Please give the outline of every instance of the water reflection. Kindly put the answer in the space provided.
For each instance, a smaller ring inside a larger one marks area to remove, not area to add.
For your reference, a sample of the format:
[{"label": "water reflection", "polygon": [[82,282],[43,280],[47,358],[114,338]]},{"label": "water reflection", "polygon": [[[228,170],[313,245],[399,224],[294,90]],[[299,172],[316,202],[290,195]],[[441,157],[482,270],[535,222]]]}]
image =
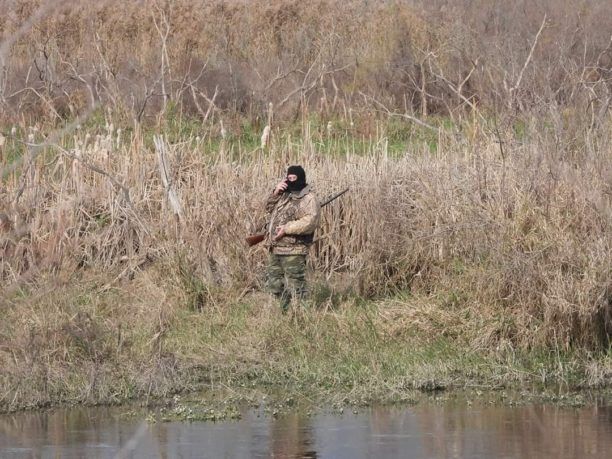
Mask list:
[{"label": "water reflection", "polygon": [[590,457],[597,458],[612,457],[612,435],[611,408],[597,406],[579,409],[563,408],[547,405],[534,405],[519,408],[493,407],[471,409],[469,414],[464,411],[444,406],[418,413],[420,427],[433,434],[423,440],[430,457],[486,457],[486,453],[495,444],[495,457],[581,458]]},{"label": "water reflection", "polygon": [[0,416],[0,457],[5,458],[194,458],[461,458],[603,458],[612,456],[612,409],[606,405],[575,409],[544,405],[534,405],[518,407],[456,404],[449,403],[442,405],[423,403],[412,408],[375,407],[356,414],[349,412],[342,415],[322,414],[311,416],[292,414],[272,418],[259,410],[244,411],[241,421],[180,423],[176,422],[150,424],[138,419],[121,417],[122,410],[105,408],[63,410]]},{"label": "water reflection", "polygon": [[285,418],[277,419],[273,420],[271,424],[271,439],[270,456],[282,458],[304,458],[315,459],[318,457],[314,447],[313,429],[311,421],[308,417],[300,416],[294,414]]}]

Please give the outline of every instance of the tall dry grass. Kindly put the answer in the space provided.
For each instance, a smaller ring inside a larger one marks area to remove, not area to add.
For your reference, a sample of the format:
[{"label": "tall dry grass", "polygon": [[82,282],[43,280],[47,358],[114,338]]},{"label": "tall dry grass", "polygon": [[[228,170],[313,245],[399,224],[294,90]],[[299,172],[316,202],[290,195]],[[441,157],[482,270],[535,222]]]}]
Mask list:
[{"label": "tall dry grass", "polygon": [[610,216],[610,135],[601,136],[592,152],[575,161],[545,138],[505,144],[503,157],[496,139],[478,133],[471,144],[458,141],[451,135],[441,136],[434,154],[423,144],[399,157],[390,156],[383,136],[365,154],[328,155],[317,152],[315,138],[305,138],[302,145],[279,134],[269,151],[246,151],[223,144],[216,151],[210,142],[190,138],[166,147],[171,180],[183,209],[181,221],[174,214],[161,181],[154,147],[138,133],[126,135],[109,124],[96,138],[81,132],[33,160],[5,180],[6,197],[21,193],[16,205],[5,199],[12,228],[4,232],[1,267],[5,292],[14,292],[24,285],[35,285],[46,272],[68,283],[71,277],[91,269],[105,269],[116,274],[113,283],[132,279],[153,264],[170,263],[197,307],[207,307],[220,291],[246,292],[261,288],[266,248],[247,249],[243,238],[264,221],[262,201],[289,164],[299,162],[307,169],[308,178],[322,196],[348,186],[352,191],[324,210],[323,222],[312,251],[312,268],[336,289],[374,298],[404,290],[439,298],[440,307],[461,315],[465,330],[476,345],[489,346],[506,340],[521,347],[550,346],[561,348],[606,346],[610,331]]}]

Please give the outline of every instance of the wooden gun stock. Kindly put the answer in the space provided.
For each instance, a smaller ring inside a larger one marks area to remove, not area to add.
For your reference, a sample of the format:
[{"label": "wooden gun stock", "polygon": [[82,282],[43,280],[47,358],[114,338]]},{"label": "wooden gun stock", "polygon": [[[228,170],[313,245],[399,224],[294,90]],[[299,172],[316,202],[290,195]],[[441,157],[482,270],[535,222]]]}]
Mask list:
[{"label": "wooden gun stock", "polygon": [[248,245],[249,246],[253,246],[261,242],[265,239],[265,233],[259,233],[261,234],[256,234],[246,237],[246,241]]}]

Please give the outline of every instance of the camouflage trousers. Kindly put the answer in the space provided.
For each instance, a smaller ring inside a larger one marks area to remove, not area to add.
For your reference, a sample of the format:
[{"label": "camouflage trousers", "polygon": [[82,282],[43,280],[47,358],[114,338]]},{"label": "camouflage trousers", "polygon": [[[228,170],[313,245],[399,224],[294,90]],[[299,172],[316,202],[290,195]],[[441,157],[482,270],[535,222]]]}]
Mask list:
[{"label": "camouflage trousers", "polygon": [[279,255],[271,253],[270,254],[267,270],[267,287],[268,291],[276,296],[280,301],[283,312],[287,311],[292,299],[303,299],[307,293],[305,277],[306,267],[306,255]]}]

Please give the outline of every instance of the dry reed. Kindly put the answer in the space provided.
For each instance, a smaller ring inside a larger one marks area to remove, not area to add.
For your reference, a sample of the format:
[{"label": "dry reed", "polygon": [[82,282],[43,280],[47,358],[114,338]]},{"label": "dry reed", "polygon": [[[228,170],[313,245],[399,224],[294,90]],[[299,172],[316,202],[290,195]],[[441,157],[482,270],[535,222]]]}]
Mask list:
[{"label": "dry reed", "polygon": [[155,154],[139,135],[121,136],[108,123],[106,132],[93,139],[79,133],[71,140],[75,147],[42,156],[32,162],[26,175],[13,174],[6,182],[7,190],[24,189],[13,211],[13,224],[28,228],[8,231],[3,243],[2,276],[8,288],[22,284],[20,277],[29,273],[54,272],[66,277],[90,269],[108,269],[117,273],[117,280],[132,278],[152,264],[172,261],[174,270],[184,278],[186,290],[199,288],[197,300],[203,308],[212,291],[244,291],[261,288],[265,248],[247,249],[243,237],[260,225],[264,217],[261,201],[289,163],[298,162],[305,166],[309,179],[322,196],[349,185],[352,191],[327,208],[312,253],[312,268],[338,289],[373,298],[404,290],[440,298],[443,306],[466,314],[465,329],[470,330],[470,317],[485,327],[473,330],[472,340],[485,347],[505,338],[524,348],[541,345],[565,348],[575,345],[593,348],[606,343],[610,325],[610,208],[608,175],[611,167],[604,148],[583,164],[548,156],[544,146],[537,143],[508,148],[505,161],[492,139],[480,138],[478,155],[449,139],[442,139],[436,155],[414,151],[396,159],[389,156],[382,137],[366,155],[327,156],[279,141],[265,155],[261,150],[229,152],[223,145],[219,152],[192,138],[166,147],[172,182],[182,203],[184,218],[177,221],[160,179]]}]

